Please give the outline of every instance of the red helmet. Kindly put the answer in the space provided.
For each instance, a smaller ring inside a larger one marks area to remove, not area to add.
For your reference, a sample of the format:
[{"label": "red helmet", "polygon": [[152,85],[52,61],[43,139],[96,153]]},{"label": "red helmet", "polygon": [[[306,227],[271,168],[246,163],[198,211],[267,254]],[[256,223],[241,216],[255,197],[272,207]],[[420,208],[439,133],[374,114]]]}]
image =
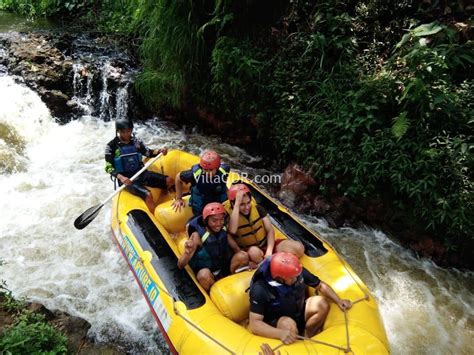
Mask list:
[{"label": "red helmet", "polygon": [[272,256],[270,263],[270,268],[271,276],[274,278],[280,277],[281,278],[292,278],[298,276],[302,271],[302,267],[297,257],[293,254],[286,252],[278,252]]},{"label": "red helmet", "polygon": [[210,216],[221,214],[225,214],[226,212],[223,205],[221,203],[215,202],[213,202],[206,205],[203,210],[203,219],[205,220]]},{"label": "red helmet", "polygon": [[250,191],[248,187],[244,184],[240,183],[241,184],[236,184],[231,186],[228,191],[227,194],[229,202],[230,201],[234,201],[238,192],[240,191],[244,191],[244,193],[250,193]]},{"label": "red helmet", "polygon": [[220,155],[216,152],[212,150],[209,150],[204,152],[201,156],[200,161],[200,165],[203,169],[210,170],[219,168],[221,161]]}]

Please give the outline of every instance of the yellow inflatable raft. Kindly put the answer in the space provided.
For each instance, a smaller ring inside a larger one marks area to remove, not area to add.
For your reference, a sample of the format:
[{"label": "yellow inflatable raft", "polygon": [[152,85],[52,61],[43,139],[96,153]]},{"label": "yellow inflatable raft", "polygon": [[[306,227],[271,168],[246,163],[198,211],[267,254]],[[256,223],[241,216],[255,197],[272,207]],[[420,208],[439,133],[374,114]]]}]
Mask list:
[{"label": "yellow inflatable raft", "polygon": [[[283,354],[338,354],[348,352],[356,354],[383,354],[389,352],[389,346],[383,324],[374,298],[361,280],[329,244],[313,231],[309,230],[286,208],[274,200],[249,181],[245,180],[257,202],[267,209],[279,239],[289,238],[301,241],[307,250],[301,260],[305,267],[331,286],[341,298],[350,299],[355,305],[344,314],[336,305],[332,304],[322,332],[310,339],[303,338],[290,345],[283,345],[281,341],[253,335],[247,328],[249,308],[248,287],[254,271],[246,271],[223,278],[213,285],[209,294],[200,287],[193,272],[188,265],[183,271],[177,268],[177,259],[184,250],[184,243],[186,239],[185,224],[192,216],[191,207],[187,207],[179,213],[174,212],[171,207],[173,195],[153,189],[154,198],[158,205],[153,216],[141,199],[123,191],[114,198],[112,212],[112,232],[140,287],[155,319],[172,352],[184,354],[223,354],[227,353],[242,354],[257,354],[263,342]],[[198,157],[182,151],[172,151],[156,161],[150,169],[174,177],[179,171],[186,170],[199,161]],[[228,187],[234,181],[242,179],[232,171],[228,180]]]}]

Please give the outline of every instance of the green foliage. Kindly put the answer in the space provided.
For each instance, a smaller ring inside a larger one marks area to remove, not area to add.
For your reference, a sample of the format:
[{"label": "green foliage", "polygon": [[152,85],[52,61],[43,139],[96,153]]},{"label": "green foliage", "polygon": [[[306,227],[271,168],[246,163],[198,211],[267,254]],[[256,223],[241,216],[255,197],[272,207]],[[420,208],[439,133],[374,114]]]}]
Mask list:
[{"label": "green foliage", "polygon": [[0,338],[0,347],[7,354],[65,354],[67,351],[67,338],[47,323],[42,315],[29,312],[26,312],[15,318],[14,323],[4,331]]},{"label": "green foliage", "polygon": [[143,38],[140,50],[143,59],[145,70],[138,78],[136,88],[145,99],[148,104],[157,107],[166,103],[176,107],[183,107],[188,97],[188,85],[199,76],[205,50],[205,44],[202,36],[198,36],[198,31],[210,18],[210,14],[205,11],[210,3],[204,0],[195,2],[164,0],[158,1],[144,1],[137,22],[138,31]]},{"label": "green foliage", "polygon": [[[324,25],[324,33],[296,34],[272,64],[274,71],[267,87],[275,102],[274,110],[264,118],[275,131],[277,146],[289,159],[294,158],[308,166],[316,166],[316,178],[321,181],[323,190],[330,186],[353,197],[383,195],[401,210],[425,223],[427,227],[447,236],[472,237],[473,220],[472,151],[474,147],[470,126],[472,122],[472,77],[465,73],[472,73],[472,43],[459,41],[458,33],[443,25],[432,23],[419,26],[410,31],[394,48],[394,54],[381,69],[369,76],[362,76],[355,63],[357,46],[351,46],[347,36],[345,45],[339,46],[326,40],[338,35],[327,31],[333,29],[344,32],[344,21],[340,22],[341,17],[332,16]],[[325,54],[329,52],[337,60],[324,67]],[[304,59],[310,49],[313,63]],[[317,14],[316,18],[324,18],[324,14]]]},{"label": "green foliage", "polygon": [[0,9],[15,12],[29,17],[44,16],[51,16],[59,14],[72,14],[77,15],[97,6],[97,0],[38,0],[2,0],[0,3]]},{"label": "green foliage", "polygon": [[[43,315],[30,312],[26,308],[26,303],[23,299],[17,300],[14,299],[11,292],[6,286],[6,282],[3,279],[0,285],[0,309],[10,313],[14,318],[13,324],[3,330],[0,336],[0,348],[3,354],[65,354],[67,351],[67,338],[52,326],[47,323]],[[2,262],[0,259],[0,267]]]},{"label": "green foliage", "polygon": [[249,106],[249,101],[241,101],[241,97],[251,98],[258,95],[258,85],[256,85],[260,80],[260,75],[264,65],[261,61],[256,59],[258,56],[257,50],[253,49],[248,41],[243,41],[227,37],[219,37],[212,52],[211,65],[212,83],[211,90],[214,100],[219,102],[218,107],[221,107],[222,112],[229,114],[237,112],[251,112],[253,107]]},{"label": "green foliage", "polygon": [[0,292],[2,299],[2,308],[9,312],[15,313],[19,313],[21,311],[25,308],[26,304],[25,300],[21,299],[18,300],[14,298],[11,292],[6,287],[6,285],[4,281],[3,282]]}]

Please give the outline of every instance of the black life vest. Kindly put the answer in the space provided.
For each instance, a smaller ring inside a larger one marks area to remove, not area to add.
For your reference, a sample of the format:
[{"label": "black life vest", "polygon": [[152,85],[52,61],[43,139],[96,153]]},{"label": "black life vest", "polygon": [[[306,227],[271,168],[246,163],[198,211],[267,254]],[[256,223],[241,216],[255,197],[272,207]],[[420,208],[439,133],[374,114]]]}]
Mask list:
[{"label": "black life vest", "polygon": [[125,145],[119,143],[117,149],[115,153],[114,162],[114,169],[119,173],[124,173],[130,175],[132,175],[138,171],[139,171],[143,164],[142,161],[142,156],[138,150],[139,147],[137,142],[132,141],[133,144],[129,144]]},{"label": "black life vest", "polygon": [[193,270],[197,271],[204,268],[208,268],[213,272],[215,272],[225,268],[228,261],[228,250],[227,231],[225,226],[217,235],[208,231],[205,226],[201,216],[196,216],[189,223],[189,225],[195,228],[201,238],[202,244],[196,251],[190,261],[190,264]]},{"label": "black life vest", "polygon": [[227,165],[222,163],[213,177],[209,177],[208,175],[204,174],[203,170],[199,164],[192,165],[192,170],[195,182],[191,189],[191,196],[190,205],[201,211],[206,204],[213,202],[223,203],[227,198],[227,189],[226,184],[229,168]]},{"label": "black life vest", "polygon": [[270,302],[269,307],[265,310],[264,321],[278,319],[283,316],[287,316],[294,319],[303,316],[306,293],[307,287],[301,272],[296,281],[293,285],[289,286],[281,284],[273,279],[270,272],[270,265],[271,257],[265,260],[255,273],[251,281],[250,288],[257,282],[264,284],[269,296]]}]

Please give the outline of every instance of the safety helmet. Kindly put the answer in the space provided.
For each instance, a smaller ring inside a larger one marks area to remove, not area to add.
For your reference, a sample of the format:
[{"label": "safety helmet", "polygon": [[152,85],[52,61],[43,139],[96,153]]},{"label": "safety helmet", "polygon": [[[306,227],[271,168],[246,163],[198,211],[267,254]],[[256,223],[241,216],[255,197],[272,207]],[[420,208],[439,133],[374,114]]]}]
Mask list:
[{"label": "safety helmet", "polygon": [[133,129],[133,123],[131,120],[120,118],[115,121],[115,125],[116,131],[120,130],[121,129]]},{"label": "safety helmet", "polygon": [[220,167],[221,161],[220,155],[216,152],[212,150],[206,150],[201,156],[199,165],[204,169],[209,170],[216,169]]},{"label": "safety helmet", "polygon": [[285,278],[292,278],[298,276],[302,271],[302,267],[300,263],[298,258],[294,254],[286,252],[278,252],[272,256],[270,263],[270,270],[272,278],[278,278],[276,277]]},{"label": "safety helmet", "polygon": [[211,202],[213,203],[209,203],[204,207],[203,212],[203,219],[205,220],[210,216],[221,214],[225,214],[226,212],[223,205],[221,203],[215,202]]},{"label": "safety helmet", "polygon": [[236,198],[236,196],[239,191],[243,191],[245,193],[250,193],[250,191],[248,187],[244,184],[240,183],[241,184],[236,184],[231,186],[228,191],[227,194],[229,202],[230,201],[234,201]]}]

